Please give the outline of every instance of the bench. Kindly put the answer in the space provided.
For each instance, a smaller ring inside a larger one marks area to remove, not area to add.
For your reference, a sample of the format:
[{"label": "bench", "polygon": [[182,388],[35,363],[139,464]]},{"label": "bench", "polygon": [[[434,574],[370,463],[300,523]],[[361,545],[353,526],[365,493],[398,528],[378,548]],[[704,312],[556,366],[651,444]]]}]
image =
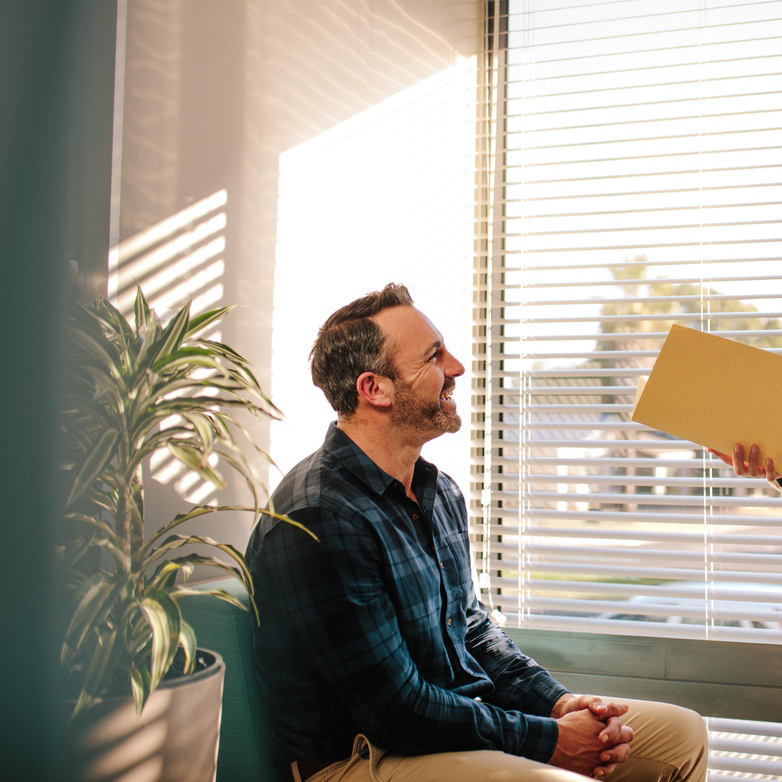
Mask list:
[{"label": "bench", "polygon": [[[199,647],[216,651],[222,656],[226,667],[223,697],[223,705],[216,782],[282,782],[282,777],[272,762],[269,746],[270,738],[269,722],[264,710],[252,660],[252,642],[253,622],[250,613],[218,599],[206,596],[187,596],[182,601],[182,609],[185,619],[194,627]],[[229,593],[246,606],[250,606],[246,589],[236,579],[229,578],[197,585],[196,589],[219,588]]]}]

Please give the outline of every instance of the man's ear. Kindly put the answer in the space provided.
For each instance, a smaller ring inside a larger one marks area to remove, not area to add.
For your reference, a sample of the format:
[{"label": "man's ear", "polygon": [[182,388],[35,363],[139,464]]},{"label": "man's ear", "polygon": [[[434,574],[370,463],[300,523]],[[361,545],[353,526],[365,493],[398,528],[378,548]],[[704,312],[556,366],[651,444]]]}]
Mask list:
[{"label": "man's ear", "polygon": [[364,372],[357,379],[356,384],[359,400],[363,400],[372,407],[379,408],[388,408],[392,405],[393,397],[391,391],[392,383],[387,377],[370,372]]}]

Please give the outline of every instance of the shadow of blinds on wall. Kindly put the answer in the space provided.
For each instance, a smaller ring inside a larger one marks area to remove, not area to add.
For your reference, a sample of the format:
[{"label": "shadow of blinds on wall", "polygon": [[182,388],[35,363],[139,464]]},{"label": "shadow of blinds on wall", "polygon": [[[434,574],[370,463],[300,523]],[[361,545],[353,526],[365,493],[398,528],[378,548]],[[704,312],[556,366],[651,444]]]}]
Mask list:
[{"label": "shadow of blinds on wall", "polygon": [[[472,524],[474,552],[482,598],[499,622],[518,627],[775,643],[782,642],[782,498],[761,481],[738,477],[698,446],[633,423],[629,418],[637,381],[648,374],[671,324],[678,323],[782,354],[782,2],[708,2],[512,0],[489,4],[483,141],[487,159],[478,236],[478,301],[485,314],[483,341],[476,356],[476,391],[486,412],[474,425]],[[761,731],[772,759],[750,768],[739,722],[714,733],[713,780],[739,773],[780,774],[779,732]],[[758,399],[746,384],[743,404],[767,406],[769,415],[782,415],[778,399]]]}]

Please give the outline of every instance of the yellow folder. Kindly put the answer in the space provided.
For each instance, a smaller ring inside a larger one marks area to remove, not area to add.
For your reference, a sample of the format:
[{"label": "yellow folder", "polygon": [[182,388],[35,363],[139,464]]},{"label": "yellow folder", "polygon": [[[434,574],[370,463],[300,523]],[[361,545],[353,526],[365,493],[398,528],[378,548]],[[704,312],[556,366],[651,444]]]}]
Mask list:
[{"label": "yellow folder", "polygon": [[782,464],[782,356],[718,336],[675,325],[671,329],[646,383],[639,383],[632,415],[632,420],[726,454],[731,454],[735,443],[740,442],[748,449],[753,442],[760,447],[760,465],[767,456],[774,458],[776,464]]}]

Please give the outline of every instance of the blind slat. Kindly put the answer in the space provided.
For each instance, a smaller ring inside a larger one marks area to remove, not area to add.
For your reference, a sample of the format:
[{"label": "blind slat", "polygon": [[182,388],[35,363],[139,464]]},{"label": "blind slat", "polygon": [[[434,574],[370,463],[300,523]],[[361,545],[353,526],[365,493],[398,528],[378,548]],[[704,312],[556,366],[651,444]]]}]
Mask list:
[{"label": "blind slat", "polygon": [[716,731],[772,737],[782,738],[782,723],[774,723],[746,720],[734,720],[723,718],[712,718],[708,720],[710,729]]},{"label": "blind slat", "polygon": [[[604,269],[608,271],[622,269],[626,271],[641,270],[662,268],[671,266],[680,267],[687,267],[700,264],[698,260],[688,261],[680,257],[679,259],[662,261],[658,260],[654,262],[624,261],[620,263],[607,263],[603,264],[587,263],[539,266],[527,264],[522,268],[509,269],[505,270],[505,277],[512,277],[515,271],[516,274],[543,271],[549,272],[556,271],[591,269]],[[782,261],[782,256],[750,258],[745,257],[737,258],[718,258],[710,259],[709,265],[729,263],[736,264],[744,264]],[[520,283],[516,282],[512,287],[518,289]],[[630,194],[615,194],[623,198]]]},{"label": "blind slat", "polygon": [[[645,622],[572,616],[554,616],[527,614],[521,614],[509,609],[502,612],[514,624],[521,625],[523,620],[523,626],[538,629],[580,631],[590,633],[601,633],[640,636],[656,635],[675,638],[702,639],[706,633],[705,626],[671,623]],[[753,628],[708,626],[708,637],[713,640],[739,641],[753,643],[779,644],[782,640],[782,633],[773,630],[763,631]]]},{"label": "blind slat", "polygon": [[[531,516],[538,520],[542,519],[553,520],[572,519],[596,521],[621,521],[629,525],[649,522],[675,524],[703,524],[703,513],[682,513],[638,511],[631,513],[624,511],[605,511],[591,509],[587,512],[572,510],[561,510],[553,508],[524,509],[521,513],[518,508],[506,508],[500,507],[493,509],[494,518],[518,522],[519,518],[527,518]],[[713,517],[710,523],[715,526],[723,525],[748,524],[759,527],[768,526],[778,527],[779,523],[778,519],[761,516],[726,514]],[[507,533],[508,527],[500,527]],[[492,531],[495,527],[489,526],[488,531]]]},{"label": "blind slat", "polygon": [[[697,580],[703,577],[703,570],[695,568],[680,568],[648,567],[640,565],[631,565],[625,566],[602,564],[592,564],[585,562],[561,564],[550,562],[545,565],[546,570],[552,573],[575,574],[597,576],[603,578],[607,574],[616,577],[631,579],[651,578],[676,581],[676,579]],[[724,573],[719,573],[719,578],[730,580],[751,582],[755,581],[766,584],[782,584],[782,575],[775,573],[764,573],[758,574],[752,571],[731,571]],[[508,563],[502,562],[502,566],[507,568]],[[597,586],[592,583],[593,589]]]},{"label": "blind slat", "polygon": [[[735,294],[720,294],[704,296],[684,294],[679,296],[660,296],[654,297],[654,303],[691,303],[696,304],[720,301],[731,301],[736,299]],[[599,304],[649,304],[651,299],[644,297],[601,297]],[[541,300],[524,302],[530,305],[541,306],[565,306],[578,304],[578,301],[564,299],[548,300]],[[773,293],[754,293],[741,296],[742,300],[749,301],[763,299],[775,299],[780,298],[781,292]],[[594,300],[583,303],[595,304]]]}]

